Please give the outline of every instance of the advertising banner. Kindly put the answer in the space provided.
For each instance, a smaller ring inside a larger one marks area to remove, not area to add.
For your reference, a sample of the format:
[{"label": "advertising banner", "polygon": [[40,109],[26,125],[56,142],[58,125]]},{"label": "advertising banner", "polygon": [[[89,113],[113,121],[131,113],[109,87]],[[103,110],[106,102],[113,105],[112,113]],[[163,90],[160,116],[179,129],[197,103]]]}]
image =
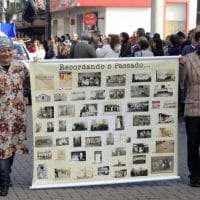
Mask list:
[{"label": "advertising banner", "polygon": [[34,169],[33,174],[32,189],[41,188],[66,187],[89,185],[122,183],[174,179],[178,178],[177,165],[177,126],[178,94],[178,57],[161,57],[159,58],[146,58],[104,59],[60,60],[37,62],[32,63],[30,67],[32,95],[33,118]]}]

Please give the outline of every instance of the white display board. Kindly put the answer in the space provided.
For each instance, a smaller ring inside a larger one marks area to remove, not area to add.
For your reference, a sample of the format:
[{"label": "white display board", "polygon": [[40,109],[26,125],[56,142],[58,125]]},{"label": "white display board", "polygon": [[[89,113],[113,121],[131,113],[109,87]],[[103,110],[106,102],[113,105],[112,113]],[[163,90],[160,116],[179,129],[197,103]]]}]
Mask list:
[{"label": "white display board", "polygon": [[63,187],[104,184],[173,179],[178,178],[177,171],[177,130],[178,86],[178,57],[161,57],[159,58],[147,58],[107,59],[57,60],[32,63],[30,67],[32,95],[33,117],[33,124],[34,166],[32,188]]}]

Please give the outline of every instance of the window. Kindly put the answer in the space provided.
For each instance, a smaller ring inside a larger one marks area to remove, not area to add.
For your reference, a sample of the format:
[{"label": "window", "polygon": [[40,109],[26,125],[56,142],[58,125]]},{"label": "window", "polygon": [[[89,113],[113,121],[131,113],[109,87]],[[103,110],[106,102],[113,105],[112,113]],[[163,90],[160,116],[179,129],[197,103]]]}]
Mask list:
[{"label": "window", "polygon": [[198,1],[197,14],[197,25],[200,25],[200,1]]}]

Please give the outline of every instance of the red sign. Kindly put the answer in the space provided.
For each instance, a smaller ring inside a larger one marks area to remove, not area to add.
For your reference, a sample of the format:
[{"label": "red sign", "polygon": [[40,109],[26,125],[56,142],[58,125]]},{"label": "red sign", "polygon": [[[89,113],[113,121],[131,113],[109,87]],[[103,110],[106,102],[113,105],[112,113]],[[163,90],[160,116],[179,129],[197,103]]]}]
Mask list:
[{"label": "red sign", "polygon": [[91,26],[96,25],[97,19],[97,17],[95,13],[86,13],[84,16],[84,23],[87,25]]}]

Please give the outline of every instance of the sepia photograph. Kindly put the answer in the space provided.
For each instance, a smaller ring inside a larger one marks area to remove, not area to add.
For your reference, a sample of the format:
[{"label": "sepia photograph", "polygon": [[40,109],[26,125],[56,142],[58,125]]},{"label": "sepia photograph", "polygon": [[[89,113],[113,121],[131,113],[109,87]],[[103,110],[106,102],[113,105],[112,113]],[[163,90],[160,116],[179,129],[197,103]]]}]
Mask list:
[{"label": "sepia photograph", "polygon": [[150,115],[134,115],[133,118],[133,126],[149,126],[151,122],[150,121]]},{"label": "sepia photograph", "polygon": [[160,101],[152,101],[152,109],[160,109]]},{"label": "sepia photograph", "polygon": [[93,116],[97,116],[98,111],[97,108],[97,104],[86,104],[82,106],[80,110],[80,117],[86,117]]},{"label": "sepia photograph", "polygon": [[82,143],[81,136],[76,136],[78,137],[73,137],[73,147],[81,147],[82,145]]},{"label": "sepia photograph", "polygon": [[56,149],[54,152],[54,159],[57,161],[62,161],[66,160],[66,154],[65,149]]},{"label": "sepia photograph", "polygon": [[145,167],[134,167],[131,171],[130,173],[131,177],[146,176],[148,176],[148,169]]},{"label": "sepia photograph", "polygon": [[126,84],[126,75],[124,74],[122,75],[111,75],[106,77],[106,86],[108,87],[121,86],[125,86]]},{"label": "sepia photograph", "polygon": [[37,167],[37,178],[40,179],[48,179],[48,169],[46,164],[39,164]]},{"label": "sepia photograph", "polygon": [[137,130],[137,138],[151,138],[151,129],[140,129],[142,130]]},{"label": "sepia photograph", "polygon": [[67,124],[66,120],[59,120],[59,127],[58,128],[59,132],[66,132],[67,130]]},{"label": "sepia photograph", "polygon": [[115,130],[124,130],[125,126],[124,128],[124,123],[123,116],[116,116],[115,121]]},{"label": "sepia photograph", "polygon": [[107,134],[106,141],[106,145],[114,145],[114,134],[110,132]]},{"label": "sepia photograph", "polygon": [[160,129],[159,127],[159,132],[158,137],[173,137],[173,132],[171,127],[161,127]]},{"label": "sepia photograph", "polygon": [[37,117],[41,119],[47,119],[54,118],[54,107],[52,106],[44,106],[46,107],[42,107],[38,110],[37,115]]},{"label": "sepia photograph", "polygon": [[71,152],[71,160],[74,161],[86,161],[86,151],[78,151],[74,152]]},{"label": "sepia photograph", "polygon": [[55,89],[54,80],[54,75],[42,74],[38,74],[40,75],[35,75],[35,90],[53,90]]},{"label": "sepia photograph", "polygon": [[172,156],[159,156],[157,157],[151,157],[151,172],[152,174],[167,173],[172,173],[174,169],[174,157]]},{"label": "sepia photograph", "polygon": [[59,105],[58,108],[58,116],[61,117],[74,117],[75,115],[75,106],[73,105]]},{"label": "sepia photograph", "polygon": [[149,153],[149,146],[147,144],[141,143],[136,143],[138,144],[133,144],[133,149],[132,150],[133,154],[137,154],[141,153],[145,154],[143,153]]},{"label": "sepia photograph", "polygon": [[78,73],[78,87],[100,87],[101,85],[101,72],[95,72],[91,73]]},{"label": "sepia photograph", "polygon": [[71,92],[71,101],[79,101],[87,99],[86,98],[86,96],[85,91],[81,91],[77,92]]},{"label": "sepia photograph", "polygon": [[125,89],[113,89],[109,91],[109,95],[110,99],[123,99],[125,96]]},{"label": "sepia photograph", "polygon": [[173,96],[173,88],[169,85],[156,85],[154,89],[154,97],[169,97]]},{"label": "sepia photograph", "polygon": [[132,74],[132,82],[151,82],[151,74],[147,72],[148,73],[138,73]]},{"label": "sepia photograph", "polygon": [[150,95],[150,85],[133,85],[135,86],[131,86],[131,96],[132,98],[145,97],[149,97]]},{"label": "sepia photograph", "polygon": [[102,163],[102,151],[94,151],[94,162],[97,163]]},{"label": "sepia photograph", "polygon": [[175,70],[173,69],[162,69],[164,68],[157,70],[156,73],[156,81],[159,82],[166,82],[175,81]]},{"label": "sepia photograph", "polygon": [[52,147],[53,143],[53,141],[52,137],[48,136],[36,136],[35,139],[35,146],[36,148],[47,147]]},{"label": "sepia photograph", "polygon": [[69,145],[69,138],[67,137],[63,137],[61,138],[56,138],[56,146],[64,146]]},{"label": "sepia photograph", "polygon": [[118,147],[112,150],[112,154],[113,158],[115,156],[126,156],[126,148],[124,147]]},{"label": "sepia photograph", "polygon": [[165,124],[170,123],[174,123],[174,119],[172,115],[161,113],[159,113],[159,119],[158,123],[163,124],[164,124],[167,123]]},{"label": "sepia photograph", "polygon": [[85,146],[88,147],[98,147],[102,145],[101,137],[100,136],[96,136],[94,137],[86,137],[85,140]]},{"label": "sepia photograph", "polygon": [[61,168],[55,168],[54,171],[55,179],[69,179],[71,176],[71,168],[63,168],[65,169]]},{"label": "sepia photograph", "polygon": [[92,120],[91,125],[91,131],[105,131],[109,130],[109,123],[107,119],[95,119],[97,120]]},{"label": "sepia photograph", "polygon": [[47,126],[46,131],[49,132],[54,132],[54,122],[47,122]]},{"label": "sepia photograph", "polygon": [[141,101],[143,102],[129,103],[127,105],[127,111],[130,112],[145,112],[149,111],[149,102],[147,101]]},{"label": "sepia photograph", "polygon": [[156,153],[174,153],[174,140],[166,140],[164,141],[156,141]]},{"label": "sepia photograph", "polygon": [[169,100],[167,101],[165,101],[163,105],[163,108],[176,108],[177,106],[177,102]]},{"label": "sepia photograph", "polygon": [[77,173],[77,177],[75,178],[80,179],[92,179],[94,177],[93,170],[92,168],[84,168],[80,169]]},{"label": "sepia photograph", "polygon": [[72,131],[84,131],[88,130],[88,126],[86,122],[78,122],[74,123],[72,127]]},{"label": "sepia photograph", "polygon": [[105,114],[107,112],[120,112],[121,110],[120,105],[116,104],[106,104],[108,105],[104,105],[104,110]]},{"label": "sepia photograph", "polygon": [[48,150],[44,150],[46,151],[37,151],[37,160],[51,160],[52,158],[52,151]]},{"label": "sepia photograph", "polygon": [[59,74],[59,88],[61,89],[65,89],[63,90],[67,89],[71,89],[72,85],[72,72],[62,71],[60,71]]},{"label": "sepia photograph", "polygon": [[56,102],[63,101],[67,101],[67,94],[65,93],[58,93],[54,94],[54,101]]},{"label": "sepia photograph", "polygon": [[98,167],[98,176],[102,176],[109,175],[109,168],[111,167],[107,166],[102,166],[104,167]]},{"label": "sepia photograph", "polygon": [[137,156],[133,156],[133,164],[145,164],[146,162],[146,155],[135,155]]},{"label": "sepia photograph", "polygon": [[38,133],[42,131],[42,122],[36,122],[35,125],[35,132]]},{"label": "sepia photograph", "polygon": [[120,169],[122,170],[117,170],[113,173],[115,173],[114,178],[122,178],[127,176],[127,169]]},{"label": "sepia photograph", "polygon": [[51,100],[51,96],[43,93],[44,94],[40,94],[35,97],[36,104],[37,103],[44,103],[52,101]]},{"label": "sepia photograph", "polygon": [[94,90],[90,92],[90,100],[104,100],[105,98],[105,90]]}]

